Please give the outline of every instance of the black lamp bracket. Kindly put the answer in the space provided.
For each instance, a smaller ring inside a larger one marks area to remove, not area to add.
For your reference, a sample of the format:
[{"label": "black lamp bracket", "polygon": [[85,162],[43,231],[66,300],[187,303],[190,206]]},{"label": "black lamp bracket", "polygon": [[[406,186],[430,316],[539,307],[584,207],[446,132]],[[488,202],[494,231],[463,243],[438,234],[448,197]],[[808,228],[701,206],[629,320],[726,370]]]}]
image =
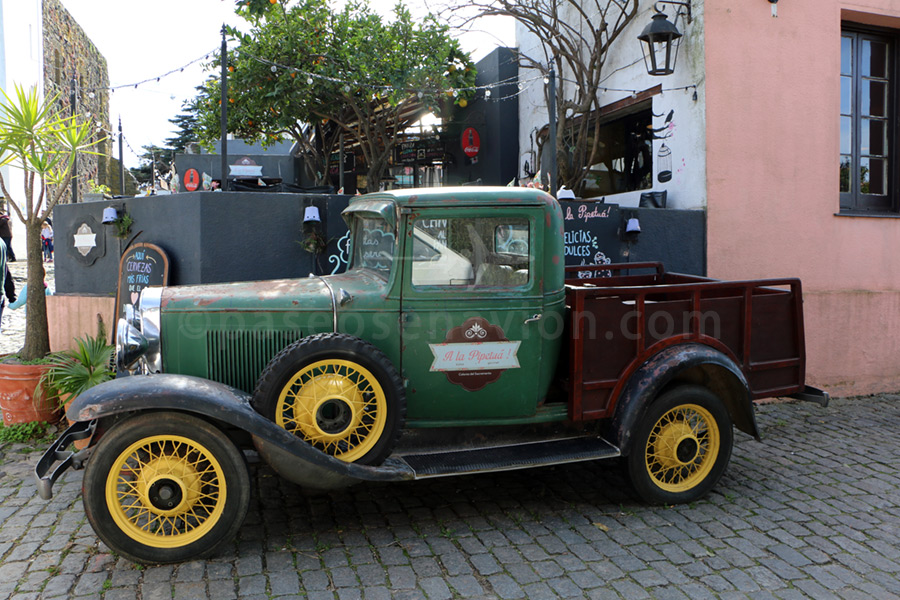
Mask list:
[{"label": "black lamp bracket", "polygon": [[686,16],[686,20],[689,25],[692,21],[692,13],[690,0],[685,2],[674,0],[658,0],[654,5],[654,10],[657,12],[662,12],[662,9],[658,7],[663,4],[677,5],[677,6],[685,8],[686,12],[682,13],[680,7],[676,16],[684,14]]}]

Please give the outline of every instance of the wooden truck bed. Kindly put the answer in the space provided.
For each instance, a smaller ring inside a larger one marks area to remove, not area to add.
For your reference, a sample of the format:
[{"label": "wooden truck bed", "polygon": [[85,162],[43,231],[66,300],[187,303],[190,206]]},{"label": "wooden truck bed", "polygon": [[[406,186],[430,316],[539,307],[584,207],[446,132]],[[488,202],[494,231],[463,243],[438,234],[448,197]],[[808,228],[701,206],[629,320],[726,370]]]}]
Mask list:
[{"label": "wooden truck bed", "polygon": [[[743,370],[754,399],[792,394],[804,389],[805,358],[801,282],[795,278],[746,281],[720,281],[697,276],[666,273],[661,263],[631,263],[601,266],[567,267],[566,298],[570,345],[568,353],[568,377],[570,416],[576,420],[609,417],[616,399],[633,371],[662,349],[678,344],[693,343],[703,344],[721,351]],[[610,277],[596,277],[601,269]]]}]

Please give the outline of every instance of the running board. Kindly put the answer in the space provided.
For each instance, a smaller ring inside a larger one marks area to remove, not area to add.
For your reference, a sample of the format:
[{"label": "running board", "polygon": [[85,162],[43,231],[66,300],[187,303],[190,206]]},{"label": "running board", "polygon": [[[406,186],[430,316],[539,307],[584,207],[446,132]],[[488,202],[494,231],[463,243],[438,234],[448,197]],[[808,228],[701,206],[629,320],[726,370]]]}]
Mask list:
[{"label": "running board", "polygon": [[620,453],[619,449],[600,437],[576,437],[537,442],[523,443],[463,450],[428,453],[410,454],[394,457],[407,464],[414,471],[416,479],[520,469],[618,457]]}]

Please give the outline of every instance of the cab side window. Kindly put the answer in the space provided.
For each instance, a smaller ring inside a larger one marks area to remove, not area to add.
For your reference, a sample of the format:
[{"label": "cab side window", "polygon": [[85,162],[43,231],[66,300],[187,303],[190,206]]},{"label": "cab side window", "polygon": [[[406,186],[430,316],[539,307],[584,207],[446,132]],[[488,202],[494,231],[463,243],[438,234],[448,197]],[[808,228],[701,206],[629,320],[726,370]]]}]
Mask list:
[{"label": "cab side window", "polygon": [[456,217],[445,219],[418,219],[414,222],[412,246],[412,282],[413,286],[492,287],[517,287],[527,285],[530,280],[529,250],[531,246],[529,223],[527,219],[511,217],[475,218]]}]

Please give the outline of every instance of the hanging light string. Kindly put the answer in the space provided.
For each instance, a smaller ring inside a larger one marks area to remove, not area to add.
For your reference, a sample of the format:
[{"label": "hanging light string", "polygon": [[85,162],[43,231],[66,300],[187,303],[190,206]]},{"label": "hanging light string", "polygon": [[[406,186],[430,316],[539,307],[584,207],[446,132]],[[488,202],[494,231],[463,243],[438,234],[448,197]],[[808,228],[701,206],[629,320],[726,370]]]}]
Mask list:
[{"label": "hanging light string", "polygon": [[183,72],[187,68],[199,62],[209,59],[216,51],[212,50],[201,56],[179,67],[177,67],[158,76],[152,77],[136,82],[118,85],[101,86],[85,89],[90,93],[91,97],[94,92],[108,90],[114,92],[119,89],[130,88],[137,88],[142,85],[153,82],[158,82],[162,79],[177,73]]},{"label": "hanging light string", "polygon": [[[633,89],[617,88],[598,86],[598,91],[602,91],[603,93],[612,92],[620,92],[629,94],[633,96],[644,90]],[[693,90],[696,92],[698,88],[697,84],[690,84],[684,86],[669,88],[662,88],[660,92],[688,91]],[[579,82],[567,78],[559,77],[560,80],[577,85]]]},{"label": "hanging light string", "polygon": [[244,56],[268,67],[274,73],[280,70],[298,75],[306,78],[308,84],[312,84],[316,81],[323,81],[343,86],[345,92],[353,88],[363,88],[387,92],[396,91],[403,91],[409,93],[417,93],[420,97],[426,94],[433,94],[450,93],[456,96],[461,92],[483,92],[486,98],[492,98],[492,88],[498,88],[518,82],[518,92],[502,97],[497,98],[494,100],[504,100],[518,95],[537,80],[541,79],[541,74],[521,81],[517,76],[507,78],[494,83],[477,86],[471,86],[442,90],[431,88],[414,88],[358,82],[305,71],[291,66],[281,64],[271,60],[243,52]]}]

